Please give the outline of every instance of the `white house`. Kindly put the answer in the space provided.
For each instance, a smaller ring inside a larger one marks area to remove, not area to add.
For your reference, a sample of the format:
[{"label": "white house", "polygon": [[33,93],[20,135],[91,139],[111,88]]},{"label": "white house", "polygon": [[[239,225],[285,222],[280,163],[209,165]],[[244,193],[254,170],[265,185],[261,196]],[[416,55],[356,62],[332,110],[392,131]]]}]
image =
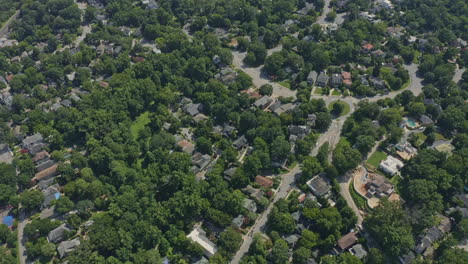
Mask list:
[{"label": "white house", "polygon": [[403,162],[396,158],[392,156],[388,156],[385,160],[381,161],[380,166],[380,167],[384,172],[389,174],[393,176],[394,175],[400,172],[398,171],[404,166]]}]

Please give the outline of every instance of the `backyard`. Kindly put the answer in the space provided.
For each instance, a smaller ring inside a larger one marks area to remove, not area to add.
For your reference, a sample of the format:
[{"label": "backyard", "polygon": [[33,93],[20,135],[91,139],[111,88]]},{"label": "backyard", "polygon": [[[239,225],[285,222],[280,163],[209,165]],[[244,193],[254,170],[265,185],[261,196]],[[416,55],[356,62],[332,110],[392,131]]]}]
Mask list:
[{"label": "backyard", "polygon": [[381,161],[385,159],[388,155],[384,152],[380,151],[375,151],[367,161],[367,165],[368,164],[374,167],[374,168],[378,168]]},{"label": "backyard", "polygon": [[135,121],[132,125],[130,129],[132,135],[134,139],[137,139],[140,131],[150,122],[150,118],[149,117],[150,113],[149,112],[145,112],[143,113],[137,117]]}]

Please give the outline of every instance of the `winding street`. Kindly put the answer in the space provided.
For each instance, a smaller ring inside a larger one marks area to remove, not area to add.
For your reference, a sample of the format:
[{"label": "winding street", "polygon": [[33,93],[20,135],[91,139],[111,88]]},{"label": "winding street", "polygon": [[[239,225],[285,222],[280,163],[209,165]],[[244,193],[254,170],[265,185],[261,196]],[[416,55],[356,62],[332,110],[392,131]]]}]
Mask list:
[{"label": "winding street", "polygon": [[[274,199],[267,208],[259,217],[247,234],[243,236],[243,243],[231,261],[231,264],[237,264],[248,251],[253,241],[253,234],[261,232],[262,234],[268,219],[268,216],[276,201],[287,196],[288,192],[294,185],[295,175],[302,173],[298,164],[288,173],[283,175],[279,190],[276,194]],[[340,100],[349,104],[350,108],[350,112],[346,115],[333,120],[327,132],[320,135],[315,146],[311,152],[311,156],[316,156],[320,146],[329,141],[329,160],[332,160],[332,153],[334,148],[339,141],[342,128],[345,121],[355,110],[356,106],[360,99],[350,96],[346,97],[338,96],[312,95],[312,98],[319,99],[323,99],[328,106],[332,101]],[[273,93],[275,97],[284,96],[289,93],[285,91],[292,91],[270,80],[266,77],[262,75],[261,67],[250,68],[241,63],[246,53],[233,52],[233,63],[236,67],[240,68],[250,76],[252,77],[254,85],[258,87],[264,84],[270,84],[275,88]],[[408,70],[410,77],[410,84],[405,89],[389,93],[385,95],[372,97],[366,99],[372,102],[387,98],[394,98],[405,90],[410,90],[413,94],[418,95],[422,92],[422,79],[416,75],[418,67],[417,64],[403,65]],[[349,185],[352,178],[342,175],[339,179],[340,189],[340,193],[347,202],[348,206],[354,211],[358,219],[358,225],[362,224],[363,218],[349,191]]]}]

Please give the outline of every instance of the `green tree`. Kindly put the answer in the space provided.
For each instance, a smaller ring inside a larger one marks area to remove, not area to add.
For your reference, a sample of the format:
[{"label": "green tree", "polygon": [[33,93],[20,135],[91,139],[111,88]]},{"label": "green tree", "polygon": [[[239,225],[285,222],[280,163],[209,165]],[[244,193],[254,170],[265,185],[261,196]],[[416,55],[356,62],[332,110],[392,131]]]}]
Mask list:
[{"label": "green tree", "polygon": [[259,93],[262,95],[266,95],[270,96],[271,95],[273,91],[273,87],[269,84],[266,84],[262,85],[259,89]]},{"label": "green tree", "polygon": [[227,251],[228,253],[232,254],[236,252],[240,246],[242,242],[242,236],[231,227],[228,227],[225,232],[221,233],[219,241],[220,247]]},{"label": "green tree", "polygon": [[270,256],[271,261],[276,264],[285,264],[287,263],[289,258],[288,253],[288,246],[287,242],[282,239],[277,239],[274,243]]},{"label": "green tree", "polygon": [[293,256],[293,262],[295,263],[302,264],[307,263],[308,260],[311,256],[311,250],[304,247],[300,247],[294,251]]}]

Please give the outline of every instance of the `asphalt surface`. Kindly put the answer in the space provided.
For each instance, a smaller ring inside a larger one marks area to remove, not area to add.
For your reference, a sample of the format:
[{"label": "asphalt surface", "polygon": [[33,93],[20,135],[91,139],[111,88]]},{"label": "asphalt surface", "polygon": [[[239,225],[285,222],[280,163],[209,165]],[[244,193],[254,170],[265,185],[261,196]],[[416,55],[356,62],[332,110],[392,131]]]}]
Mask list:
[{"label": "asphalt surface", "polygon": [[[294,185],[294,175],[301,172],[298,165],[292,169],[290,173],[283,175],[283,179],[280,185],[280,189],[276,195],[274,200],[260,216],[255,224],[251,228],[248,234],[243,236],[243,242],[240,248],[230,263],[235,264],[239,263],[242,257],[247,253],[252,242],[252,236],[256,233],[263,232],[268,219],[268,215],[278,199],[286,197],[289,189]],[[350,112],[346,115],[333,120],[327,132],[321,134],[315,146],[311,152],[311,156],[316,156],[319,148],[325,143],[329,142],[329,159],[331,162],[333,149],[339,141],[342,128],[345,121],[355,110],[356,106],[360,99],[350,96],[346,97],[338,96],[312,95],[311,98],[319,99],[323,99],[328,106],[332,101],[340,100],[346,102],[350,107]],[[405,90],[410,90],[413,94],[418,95],[422,92],[422,79],[416,75],[418,67],[417,63],[403,66],[408,70],[410,77],[410,83],[406,89],[388,93],[388,94],[365,99],[374,102],[386,98],[394,98]],[[245,57],[245,53],[233,52],[234,56],[233,64],[242,69],[254,79],[254,85],[258,87],[263,84],[267,83],[275,87],[277,84],[261,76],[261,67],[253,68],[245,67],[242,62],[243,57]],[[348,206],[354,211],[358,219],[358,225],[362,224],[363,218],[349,191],[349,185],[352,178],[346,175],[339,176],[340,193],[347,202]],[[280,92],[284,89],[279,89],[273,92]]]}]

